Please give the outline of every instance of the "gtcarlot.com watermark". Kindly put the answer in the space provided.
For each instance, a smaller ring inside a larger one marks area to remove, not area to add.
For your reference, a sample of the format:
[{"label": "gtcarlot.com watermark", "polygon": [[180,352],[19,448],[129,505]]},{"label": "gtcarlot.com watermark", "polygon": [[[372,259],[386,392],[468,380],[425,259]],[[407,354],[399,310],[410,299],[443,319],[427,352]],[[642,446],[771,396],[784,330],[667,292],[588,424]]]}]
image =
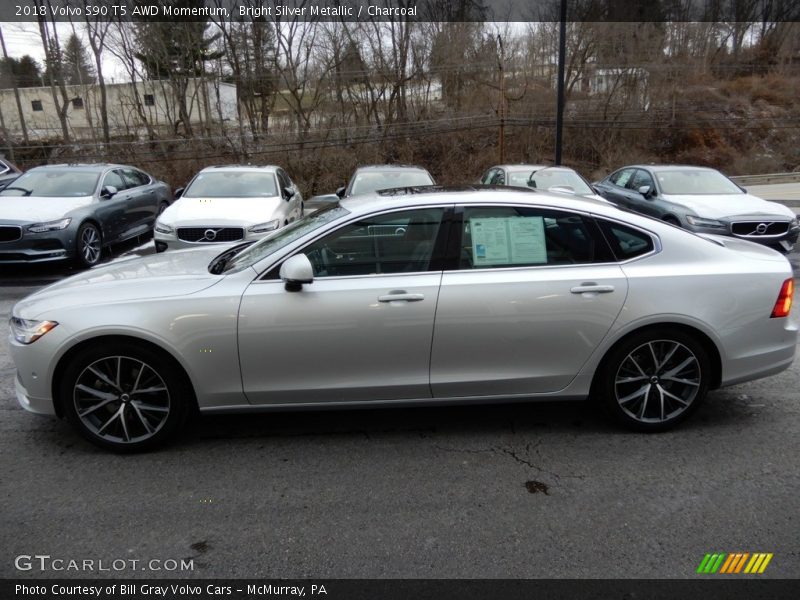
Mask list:
[{"label": "gtcarlot.com watermark", "polygon": [[152,571],[175,572],[194,571],[194,559],[151,559],[145,560],[128,558],[106,559],[87,558],[81,559],[70,559],[41,554],[35,555],[19,555],[14,558],[14,566],[19,571],[64,572],[83,572],[87,573],[98,572]]}]

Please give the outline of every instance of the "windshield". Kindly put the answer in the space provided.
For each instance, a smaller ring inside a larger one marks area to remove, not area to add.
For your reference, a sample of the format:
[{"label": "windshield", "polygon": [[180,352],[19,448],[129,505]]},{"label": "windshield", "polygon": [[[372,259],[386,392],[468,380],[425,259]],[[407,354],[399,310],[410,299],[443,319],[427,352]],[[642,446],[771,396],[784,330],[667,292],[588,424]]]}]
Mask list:
[{"label": "windshield", "polygon": [[192,180],[181,197],[208,198],[244,198],[273,197],[278,195],[276,185],[274,172],[234,171],[215,171],[213,172],[201,172]]},{"label": "windshield", "polygon": [[361,172],[356,174],[351,188],[350,195],[364,194],[374,192],[378,190],[403,187],[412,187],[433,185],[434,181],[426,171],[420,170],[405,170],[393,169],[395,170],[379,171],[372,170]]},{"label": "windshield", "polygon": [[251,266],[309,233],[349,213],[349,212],[338,204],[334,204],[299,220],[293,222],[277,231],[273,235],[263,238],[256,243],[247,247],[229,261],[224,271],[232,271]]},{"label": "windshield", "polygon": [[712,170],[686,169],[684,170],[672,170],[656,171],[656,177],[664,194],[682,195],[697,194],[745,194],[739,187],[719,172]]},{"label": "windshield", "polygon": [[98,172],[63,169],[44,169],[42,170],[32,170],[15,179],[9,186],[0,191],[0,195],[7,196],[65,197],[82,197],[94,195],[99,176]]},{"label": "windshield", "polygon": [[545,190],[558,186],[567,186],[571,187],[576,195],[589,195],[594,193],[591,188],[580,175],[570,169],[545,168],[533,173],[528,181],[528,185],[533,188]]}]

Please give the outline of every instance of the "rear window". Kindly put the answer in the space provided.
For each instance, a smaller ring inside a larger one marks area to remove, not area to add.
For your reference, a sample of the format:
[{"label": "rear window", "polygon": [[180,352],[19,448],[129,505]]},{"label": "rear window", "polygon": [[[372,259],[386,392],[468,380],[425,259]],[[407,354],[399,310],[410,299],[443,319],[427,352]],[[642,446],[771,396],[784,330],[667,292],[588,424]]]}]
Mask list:
[{"label": "rear window", "polygon": [[653,251],[655,247],[651,236],[643,232],[620,224],[598,219],[597,221],[616,257],[620,261],[638,257]]}]

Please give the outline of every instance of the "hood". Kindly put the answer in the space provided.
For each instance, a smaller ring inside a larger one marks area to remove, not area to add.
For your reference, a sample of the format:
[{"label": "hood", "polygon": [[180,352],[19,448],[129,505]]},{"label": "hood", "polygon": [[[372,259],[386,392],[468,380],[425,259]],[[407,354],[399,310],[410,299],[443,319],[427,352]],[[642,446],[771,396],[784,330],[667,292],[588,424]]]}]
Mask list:
[{"label": "hood", "polygon": [[37,223],[56,220],[64,217],[71,211],[90,204],[93,200],[92,196],[80,197],[48,197],[4,196],[0,195],[0,221],[13,220],[11,221]]},{"label": "hood", "polygon": [[243,198],[181,198],[175,202],[163,212],[159,219],[161,223],[172,226],[252,225],[270,221],[283,201],[280,197]]},{"label": "hood", "polygon": [[36,318],[59,309],[77,306],[90,306],[95,302],[104,304],[118,302],[176,296],[183,296],[195,293],[214,285],[224,278],[219,275],[211,275],[206,268],[215,256],[221,252],[220,246],[212,248],[194,249],[157,254],[123,261],[92,269],[68,278],[44,288],[20,301],[14,308],[14,314],[26,318]]},{"label": "hood", "polygon": [[748,216],[765,216],[769,215],[793,219],[796,215],[791,209],[779,203],[767,201],[749,194],[721,194],[699,195],[673,195],[665,194],[661,197],[670,202],[684,206],[694,212],[697,216],[717,219],[729,217]]}]

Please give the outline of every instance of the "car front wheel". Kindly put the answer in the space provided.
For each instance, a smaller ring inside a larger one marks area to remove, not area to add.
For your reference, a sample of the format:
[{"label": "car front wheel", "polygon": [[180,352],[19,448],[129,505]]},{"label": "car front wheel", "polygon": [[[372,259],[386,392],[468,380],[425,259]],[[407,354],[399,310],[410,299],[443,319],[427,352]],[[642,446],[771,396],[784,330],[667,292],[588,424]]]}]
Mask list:
[{"label": "car front wheel", "polygon": [[613,349],[606,359],[598,383],[598,387],[606,407],[613,416],[626,427],[639,431],[662,431],[672,427],[689,416],[699,405],[707,394],[710,377],[710,362],[707,352],[694,336],[681,331],[649,330],[631,336]]},{"label": "car front wheel", "polygon": [[76,354],[65,369],[60,385],[60,399],[67,419],[89,441],[103,448],[121,452],[141,451],[151,449],[167,441],[185,422],[192,392],[184,377],[161,353],[137,344],[123,342],[88,346]]},{"label": "car front wheel", "polygon": [[80,226],[78,231],[76,243],[76,259],[79,266],[86,268],[96,265],[100,260],[102,252],[102,241],[100,232],[96,226],[91,223],[85,223]]}]

